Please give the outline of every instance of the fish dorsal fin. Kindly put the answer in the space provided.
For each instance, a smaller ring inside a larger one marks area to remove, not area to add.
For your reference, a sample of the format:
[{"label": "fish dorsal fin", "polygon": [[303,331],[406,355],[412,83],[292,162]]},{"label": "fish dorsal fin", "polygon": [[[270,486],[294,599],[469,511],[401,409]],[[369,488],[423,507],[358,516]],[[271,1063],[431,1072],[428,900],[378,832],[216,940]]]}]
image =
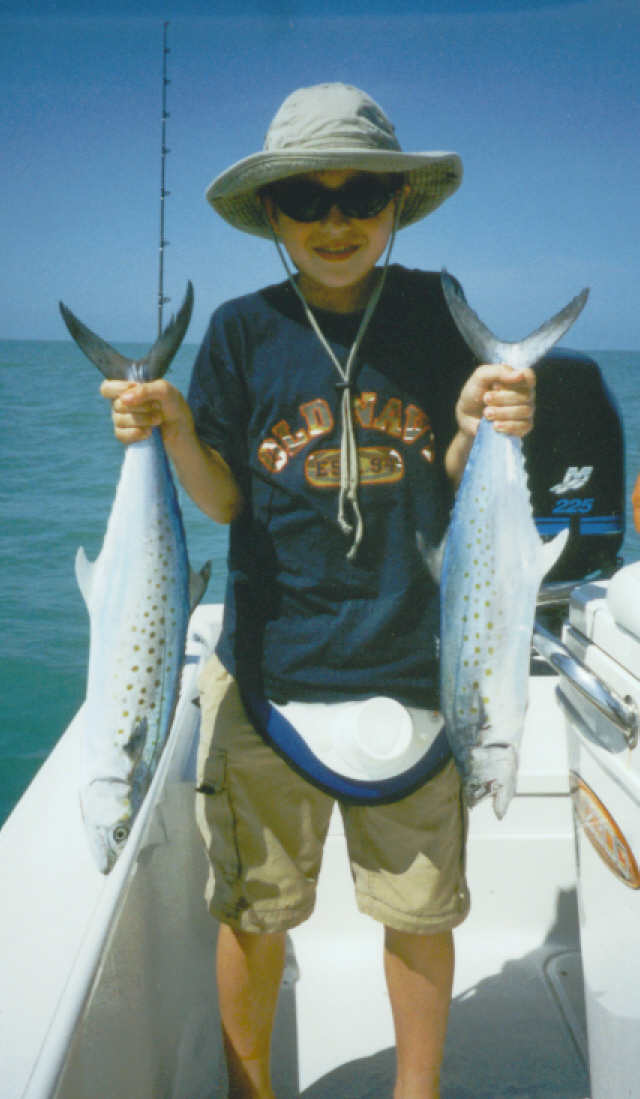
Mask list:
[{"label": "fish dorsal fin", "polygon": [[59,304],[60,312],[73,339],[84,353],[107,379],[126,380],[152,380],[162,377],[166,372],[187,330],[193,306],[194,296],[192,284],[189,280],[184,301],[177,315],[170,322],[146,356],[138,362],[122,355],[80,321],[61,301]]},{"label": "fish dorsal fin", "polygon": [[547,574],[559,559],[566,546],[570,532],[568,527],[556,534],[549,542],[543,543],[541,550],[541,558],[542,566],[541,579]]},{"label": "fish dorsal fin", "polygon": [[199,573],[191,569],[189,579],[189,595],[190,609],[192,612],[200,602],[206,590],[211,574],[211,563],[209,560],[202,568]]},{"label": "fish dorsal fin", "polygon": [[499,340],[486,326],[468,305],[456,284],[446,271],[441,271],[441,282],[447,304],[456,325],[466,343],[481,363],[505,363],[518,370],[534,365],[557,343],[578,317],[587,301],[589,292],[586,288],[563,309],[522,341],[508,342]]},{"label": "fish dorsal fin", "polygon": [[89,610],[90,604],[94,563],[90,562],[87,557],[83,547],[78,548],[75,560],[75,573],[77,582],[85,603]]}]

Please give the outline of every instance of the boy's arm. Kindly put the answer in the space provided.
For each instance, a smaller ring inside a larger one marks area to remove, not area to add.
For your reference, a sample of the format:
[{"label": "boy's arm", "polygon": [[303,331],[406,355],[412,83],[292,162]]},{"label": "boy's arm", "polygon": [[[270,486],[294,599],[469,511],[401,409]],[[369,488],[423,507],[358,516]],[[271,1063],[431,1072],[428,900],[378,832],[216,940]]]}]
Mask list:
[{"label": "boy's arm", "polygon": [[229,467],[221,455],[201,442],[196,433],[192,413],[185,399],[177,389],[163,379],[154,382],[140,383],[105,381],[101,387],[102,396],[112,401],[112,415],[116,437],[125,444],[139,441],[149,436],[153,427],[160,427],[165,447],[182,485],[198,507],[215,521],[226,524],[239,515],[243,506],[242,494]]},{"label": "boy's arm", "polygon": [[514,372],[511,367],[504,365],[483,365],[476,368],[463,387],[456,405],[456,418],[459,429],[450,444],[445,457],[445,471],[455,487],[459,485],[481,418],[489,419],[497,431],[522,437],[532,429],[535,404],[535,373],[530,369]]}]

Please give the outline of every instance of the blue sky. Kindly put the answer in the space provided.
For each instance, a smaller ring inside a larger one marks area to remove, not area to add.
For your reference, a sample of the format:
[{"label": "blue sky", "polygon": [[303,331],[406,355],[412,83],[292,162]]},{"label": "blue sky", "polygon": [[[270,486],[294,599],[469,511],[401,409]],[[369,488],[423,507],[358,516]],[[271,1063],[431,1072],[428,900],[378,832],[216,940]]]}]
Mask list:
[{"label": "blue sky", "polygon": [[573,347],[640,349],[640,6],[636,0],[585,0],[558,4],[522,0],[382,2],[274,3],[132,3],[0,2],[0,62],[4,87],[0,105],[3,191],[0,232],[3,248],[0,338],[65,338],[56,303],[61,298],[90,326],[114,342],[154,339],[156,319],[162,20],[170,19],[167,224],[166,289],[176,307],[189,277],[195,285],[196,305],[188,339],[198,343],[212,309],[222,300],[283,277],[273,245],[233,230],[216,216],[202,197],[207,182],[231,163],[261,148],[266,127],[283,98],[297,86],[340,79],[364,88],[385,108],[407,150],[454,149],[464,158],[465,177],[461,190],[431,217],[399,234],[394,258],[405,264],[435,269],[445,266],[460,277],[470,302],[501,337],[518,339],[588,284],[591,300],[569,341]]}]

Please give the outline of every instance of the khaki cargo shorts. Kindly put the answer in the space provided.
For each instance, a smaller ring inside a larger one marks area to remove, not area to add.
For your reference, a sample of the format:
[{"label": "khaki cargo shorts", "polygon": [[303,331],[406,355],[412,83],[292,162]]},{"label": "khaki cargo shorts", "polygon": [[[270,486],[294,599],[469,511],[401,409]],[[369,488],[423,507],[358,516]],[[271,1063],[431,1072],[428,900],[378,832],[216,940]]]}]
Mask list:
[{"label": "khaki cargo shorts", "polygon": [[[214,656],[200,673],[201,731],[197,770],[196,818],[211,864],[206,896],[211,913],[222,922],[242,931],[271,933],[290,929],[305,920],[314,909],[317,879],[334,800],[298,775],[255,731],[245,713],[235,681]],[[465,874],[465,847],[467,822],[457,770],[452,762],[420,790],[393,804],[371,807],[340,805],[358,908],[394,930],[433,934],[461,924],[470,909]]]}]

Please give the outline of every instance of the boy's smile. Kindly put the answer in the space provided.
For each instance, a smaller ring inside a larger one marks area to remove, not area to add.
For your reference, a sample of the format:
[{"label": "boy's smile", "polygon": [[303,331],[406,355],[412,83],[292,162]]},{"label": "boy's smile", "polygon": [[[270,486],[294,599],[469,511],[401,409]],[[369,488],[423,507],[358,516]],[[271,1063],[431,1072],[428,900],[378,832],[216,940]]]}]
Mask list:
[{"label": "boy's smile", "polygon": [[[271,196],[265,194],[264,201],[270,221],[299,272],[299,286],[309,304],[338,312],[350,312],[363,307],[367,300],[375,277],[375,265],[387,245],[393,226],[395,203],[392,196],[379,214],[368,218],[347,217],[336,203],[332,206],[324,218],[308,222],[298,221],[286,215],[276,204]],[[361,174],[353,170],[332,170],[310,173],[302,177],[328,190],[339,190],[345,183]]]}]

